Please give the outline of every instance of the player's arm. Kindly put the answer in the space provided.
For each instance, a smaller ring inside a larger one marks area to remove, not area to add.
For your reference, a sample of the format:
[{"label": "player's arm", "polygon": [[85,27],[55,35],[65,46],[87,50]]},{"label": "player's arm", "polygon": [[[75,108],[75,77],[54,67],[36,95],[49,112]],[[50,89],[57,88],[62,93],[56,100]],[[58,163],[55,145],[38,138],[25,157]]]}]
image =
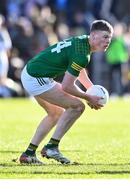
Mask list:
[{"label": "player's arm", "polygon": [[86,72],[85,68],[81,70],[79,75],[78,78],[78,79],[83,86],[87,89],[91,86],[93,85],[93,84],[89,77],[88,76],[87,72]]},{"label": "player's arm", "polygon": [[66,72],[63,79],[62,84],[62,89],[66,92],[77,97],[79,97],[83,99],[86,99],[86,95],[85,92],[84,92],[79,88],[75,85],[75,83],[77,79],[77,77],[71,74],[67,71]]},{"label": "player's arm", "polygon": [[75,81],[77,80],[77,77],[73,75],[68,72],[66,72],[62,82],[62,89],[66,92],[74,96],[84,99],[88,102],[89,102],[89,106],[95,108],[93,109],[98,109],[102,106],[98,104],[98,102],[100,98],[96,96],[91,96],[87,94],[75,85]]}]

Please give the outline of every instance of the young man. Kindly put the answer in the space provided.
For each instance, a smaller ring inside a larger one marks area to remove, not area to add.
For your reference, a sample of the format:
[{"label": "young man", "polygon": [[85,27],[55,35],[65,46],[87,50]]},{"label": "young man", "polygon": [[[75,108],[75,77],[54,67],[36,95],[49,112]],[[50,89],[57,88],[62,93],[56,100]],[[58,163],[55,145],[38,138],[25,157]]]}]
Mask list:
[{"label": "young man", "polygon": [[[113,29],[111,25],[107,22],[103,20],[98,20],[93,22],[91,27],[89,36],[85,35],[70,38],[62,41],[42,51],[27,63],[25,67],[22,72],[21,79],[24,87],[29,94],[34,96],[35,100],[47,111],[47,115],[40,123],[26,151],[19,157],[20,163],[27,163],[42,164],[42,162],[37,159],[36,154],[36,150],[38,146],[45,137],[56,124],[56,128],[53,135],[48,144],[44,146],[41,152],[42,157],[51,158],[56,160],[64,164],[70,163],[70,160],[63,156],[59,150],[58,147],[60,141],[65,134],[71,127],[74,123],[81,115],[85,109],[85,106],[81,99],[87,100],[86,101],[90,107],[96,110],[100,109],[102,106],[98,102],[100,98],[96,96],[92,96],[88,95],[77,87],[75,83],[77,79],[83,84],[86,89],[93,85],[93,84],[85,72],[85,68],[88,64],[90,60],[90,53],[97,51],[105,51],[109,45],[113,33]],[[61,84],[53,80],[55,76],[65,73],[63,80]]]}]

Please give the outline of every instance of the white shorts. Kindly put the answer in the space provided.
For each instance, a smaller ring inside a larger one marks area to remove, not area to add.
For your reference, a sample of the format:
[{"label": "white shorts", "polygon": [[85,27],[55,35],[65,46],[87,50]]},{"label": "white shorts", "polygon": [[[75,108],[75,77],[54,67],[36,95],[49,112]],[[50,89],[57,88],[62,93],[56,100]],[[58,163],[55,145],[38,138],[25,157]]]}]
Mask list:
[{"label": "white shorts", "polygon": [[23,86],[28,93],[33,96],[35,96],[43,93],[49,90],[54,87],[57,83],[57,82],[52,79],[53,78],[43,77],[38,77],[38,78],[30,76],[27,71],[26,68],[26,66],[25,66],[21,74],[21,79]]}]

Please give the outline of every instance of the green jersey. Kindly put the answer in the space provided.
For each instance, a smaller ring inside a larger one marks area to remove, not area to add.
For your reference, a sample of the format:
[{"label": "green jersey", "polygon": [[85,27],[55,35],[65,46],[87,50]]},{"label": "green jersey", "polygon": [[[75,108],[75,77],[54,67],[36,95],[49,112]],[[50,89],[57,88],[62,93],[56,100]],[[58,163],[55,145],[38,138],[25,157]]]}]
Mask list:
[{"label": "green jersey", "polygon": [[81,70],[87,66],[90,60],[90,46],[88,40],[88,36],[86,35],[81,35],[83,36],[78,36],[67,39],[57,43],[57,44],[54,45],[49,47],[42,51],[29,61],[28,60],[27,67],[27,71],[31,76],[36,77],[48,77],[53,78],[57,76],[62,74],[67,71],[71,74],[75,76],[78,76]]}]

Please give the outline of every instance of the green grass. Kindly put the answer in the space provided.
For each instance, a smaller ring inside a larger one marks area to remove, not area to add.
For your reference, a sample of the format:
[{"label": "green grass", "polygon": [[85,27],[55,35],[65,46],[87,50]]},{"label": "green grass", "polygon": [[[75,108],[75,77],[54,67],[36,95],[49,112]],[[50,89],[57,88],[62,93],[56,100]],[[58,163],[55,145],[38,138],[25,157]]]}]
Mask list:
[{"label": "green grass", "polygon": [[45,113],[35,102],[28,99],[1,99],[0,102],[0,179],[5,178],[49,178],[69,179],[98,178],[130,178],[130,108],[130,99],[125,100],[123,99],[119,99],[115,101],[110,101],[108,105],[104,109],[97,111],[91,110],[87,105],[86,110],[82,116],[75,124],[72,128],[65,136],[61,142],[60,148],[64,154],[74,161],[79,162],[79,165],[61,165],[54,161],[43,159],[40,156],[40,150],[44,144],[48,141],[52,133],[52,131],[42,143],[38,149],[38,157],[42,160],[47,164],[43,166],[29,166],[21,165],[11,160],[20,156],[21,152],[25,150],[34,132],[36,127],[42,118]]}]

